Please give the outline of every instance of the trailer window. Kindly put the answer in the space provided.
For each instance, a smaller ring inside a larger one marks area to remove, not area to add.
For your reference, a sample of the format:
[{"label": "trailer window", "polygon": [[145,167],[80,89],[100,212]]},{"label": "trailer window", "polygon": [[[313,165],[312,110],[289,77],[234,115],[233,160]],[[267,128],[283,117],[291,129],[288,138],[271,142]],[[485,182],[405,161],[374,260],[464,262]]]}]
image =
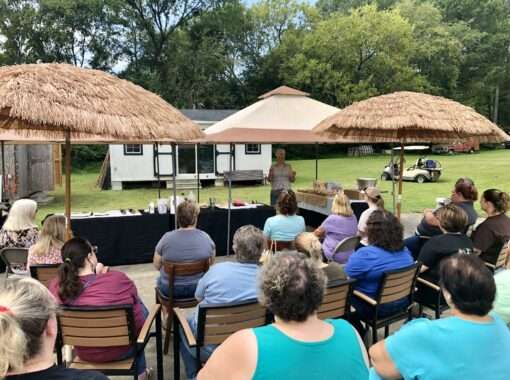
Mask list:
[{"label": "trailer window", "polygon": [[261,154],[261,145],[259,144],[246,144],[245,147],[245,154]]},{"label": "trailer window", "polygon": [[124,147],[124,155],[143,155],[143,145],[141,144],[125,144]]}]

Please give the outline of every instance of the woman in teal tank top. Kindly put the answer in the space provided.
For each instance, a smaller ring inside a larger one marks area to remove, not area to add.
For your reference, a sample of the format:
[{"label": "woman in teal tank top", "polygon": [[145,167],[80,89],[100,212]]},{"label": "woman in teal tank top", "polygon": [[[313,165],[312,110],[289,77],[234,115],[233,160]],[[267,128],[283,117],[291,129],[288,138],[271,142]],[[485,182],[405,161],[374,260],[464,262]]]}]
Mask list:
[{"label": "woman in teal tank top", "polygon": [[238,380],[250,379],[257,380],[331,380],[368,380],[368,375],[366,351],[359,337],[352,326],[343,320],[320,320],[317,316],[317,311],[322,301],[326,283],[325,274],[313,261],[296,252],[284,252],[273,257],[263,270],[261,277],[260,302],[275,315],[275,323],[264,327],[240,331],[232,335],[215,351],[198,376],[199,380],[227,379]]}]

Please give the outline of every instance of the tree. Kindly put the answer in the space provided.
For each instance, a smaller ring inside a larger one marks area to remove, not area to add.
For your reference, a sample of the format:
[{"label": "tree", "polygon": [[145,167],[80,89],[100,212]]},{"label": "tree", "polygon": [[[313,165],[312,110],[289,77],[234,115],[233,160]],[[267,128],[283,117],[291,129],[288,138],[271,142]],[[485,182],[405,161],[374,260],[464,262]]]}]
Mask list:
[{"label": "tree", "polygon": [[[411,25],[395,10],[379,11],[374,5],[354,9],[350,15],[337,14],[319,23],[315,29],[306,34],[300,43],[301,47],[297,54],[289,58],[288,62],[283,68],[283,75],[287,82],[306,90],[316,97],[329,103],[343,107],[357,100],[384,93],[400,90],[422,90],[428,87],[427,82],[411,63],[412,55],[416,48],[414,44]],[[296,39],[289,36],[290,40],[284,40],[284,44],[296,45]]]}]

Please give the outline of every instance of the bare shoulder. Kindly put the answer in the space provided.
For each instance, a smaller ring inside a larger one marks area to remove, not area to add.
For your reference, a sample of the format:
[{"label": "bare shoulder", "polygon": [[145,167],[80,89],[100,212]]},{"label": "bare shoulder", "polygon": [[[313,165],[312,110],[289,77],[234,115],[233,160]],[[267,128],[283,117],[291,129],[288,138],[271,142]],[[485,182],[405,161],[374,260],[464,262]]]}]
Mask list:
[{"label": "bare shoulder", "polygon": [[198,380],[229,379],[236,380],[251,379],[256,368],[257,356],[257,346],[255,334],[252,329],[245,329],[235,333],[225,340],[214,352],[198,375]]}]

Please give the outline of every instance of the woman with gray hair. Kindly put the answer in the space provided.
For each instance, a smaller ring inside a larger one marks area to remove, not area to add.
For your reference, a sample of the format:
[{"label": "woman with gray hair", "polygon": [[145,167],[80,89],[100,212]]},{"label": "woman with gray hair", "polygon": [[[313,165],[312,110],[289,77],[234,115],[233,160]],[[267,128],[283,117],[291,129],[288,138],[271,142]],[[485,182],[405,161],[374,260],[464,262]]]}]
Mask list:
[{"label": "woman with gray hair", "polygon": [[96,372],[54,366],[54,347],[57,334],[57,304],[48,289],[39,282],[31,278],[25,277],[14,277],[7,280],[0,292],[0,378],[26,380],[52,379],[57,380],[104,380],[108,377]]},{"label": "woman with gray hair", "polygon": [[[261,230],[252,225],[248,225],[239,228],[233,236],[233,249],[237,261],[227,261],[215,264],[209,270],[199,281],[195,294],[195,298],[200,301],[198,306],[203,305],[233,303],[257,298],[257,281],[260,257],[265,247],[265,239]],[[191,379],[195,378],[197,371],[196,362],[193,351],[184,343],[181,347],[181,353],[185,366],[187,378]],[[191,328],[196,333],[198,309],[187,318]],[[217,346],[209,345],[202,350],[201,358],[207,358]]]},{"label": "woman with gray hair", "polygon": [[342,319],[321,321],[317,316],[317,311],[322,302],[325,289],[326,277],[322,270],[310,259],[298,252],[282,252],[272,258],[262,272],[260,288],[260,302],[275,315],[275,323],[259,328],[242,330],[229,337],[214,353],[198,376],[198,380],[233,379],[237,380],[250,379],[262,380],[277,379],[295,380],[306,379],[335,379],[368,380],[368,361],[365,349],[361,340],[352,326]]}]

